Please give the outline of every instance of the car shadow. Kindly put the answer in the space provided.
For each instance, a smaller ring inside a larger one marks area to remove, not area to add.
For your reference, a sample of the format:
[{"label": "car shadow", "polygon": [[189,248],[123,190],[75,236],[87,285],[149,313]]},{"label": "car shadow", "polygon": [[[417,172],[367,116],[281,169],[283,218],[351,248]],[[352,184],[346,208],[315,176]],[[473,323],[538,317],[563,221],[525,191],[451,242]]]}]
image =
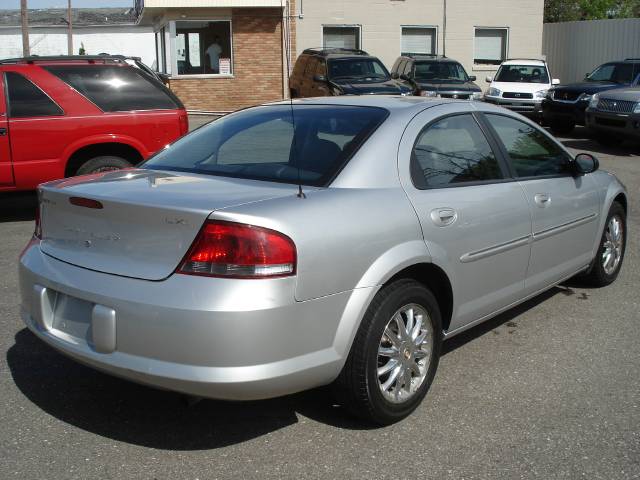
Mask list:
[{"label": "car shadow", "polygon": [[0,193],[0,223],[20,221],[31,221],[35,219],[37,204],[37,196],[35,192],[11,192],[9,193]]},{"label": "car shadow", "polygon": [[[25,328],[15,334],[15,343],[7,352],[7,363],[16,385],[27,398],[45,412],[68,424],[110,439],[157,449],[184,451],[215,449],[247,441],[300,422],[299,415],[340,429],[361,430],[375,428],[359,422],[334,401],[329,388],[320,388],[276,399],[247,402],[227,402],[205,399],[195,402],[183,395],[140,385],[99,372],[75,362],[48,346]],[[563,291],[563,287],[556,287],[524,303],[445,342],[443,349],[444,356],[512,320],[519,315]]]},{"label": "car shadow", "polygon": [[555,136],[565,147],[581,152],[589,152],[589,153],[624,157],[636,155],[640,152],[640,142],[636,140],[629,140],[619,141],[612,145],[602,145],[591,136],[585,127],[577,126],[571,134],[561,135],[554,135],[551,130],[547,128],[550,134]]}]

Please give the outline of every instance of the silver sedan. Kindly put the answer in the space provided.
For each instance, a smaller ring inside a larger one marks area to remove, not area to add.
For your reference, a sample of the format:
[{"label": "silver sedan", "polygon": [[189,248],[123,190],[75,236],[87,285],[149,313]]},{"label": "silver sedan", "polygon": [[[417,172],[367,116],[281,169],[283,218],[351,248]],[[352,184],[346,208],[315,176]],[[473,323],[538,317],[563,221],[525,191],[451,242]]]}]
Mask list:
[{"label": "silver sedan", "polygon": [[598,170],[598,161],[586,153],[574,157],[542,129],[517,114],[483,103],[402,97],[336,97],[266,105],[233,113],[185,136],[136,169],[59,180],[39,187],[39,215],[34,236],[20,257],[22,315],[29,329],[45,342],[82,363],[134,381],[200,396],[232,400],[261,399],[332,384],[340,402],[367,421],[385,425],[405,417],[420,404],[434,378],[443,341],[577,274],[597,287],[611,284],[619,273],[625,252],[627,196],[624,186],[612,175]]}]

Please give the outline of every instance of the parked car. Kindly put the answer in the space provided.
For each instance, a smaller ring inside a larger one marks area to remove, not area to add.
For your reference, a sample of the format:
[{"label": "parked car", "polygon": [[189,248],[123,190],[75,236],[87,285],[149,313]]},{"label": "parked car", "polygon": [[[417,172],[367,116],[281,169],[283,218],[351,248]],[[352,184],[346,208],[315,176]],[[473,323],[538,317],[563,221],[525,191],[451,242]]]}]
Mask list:
[{"label": "parked car", "polygon": [[468,76],[463,66],[455,60],[443,56],[427,55],[406,55],[398,58],[393,65],[391,76],[404,84],[408,89],[412,89],[415,95],[430,97],[435,97],[459,99],[478,100],[482,98],[482,90],[475,84],[476,76]]},{"label": "parked car", "polygon": [[640,87],[610,90],[599,94],[594,94],[586,111],[585,124],[599,142],[605,145],[614,145],[625,139],[640,139]]},{"label": "parked car", "polygon": [[188,131],[187,113],[179,99],[159,81],[139,68],[130,67],[121,57],[91,56],[65,56],[61,57],[34,57],[0,61],[0,191],[33,190],[40,183],[54,179],[127,167],[137,164]]},{"label": "parked car", "polygon": [[21,255],[19,270],[23,319],[32,332],[52,347],[85,364],[131,380],[199,396],[231,400],[264,399],[332,383],[341,403],[368,421],[384,425],[405,417],[420,404],[434,377],[443,341],[581,272],[596,286],[608,285],[618,276],[625,252],[627,193],[615,176],[597,170],[599,162],[589,154],[572,155],[548,133],[518,114],[481,102],[374,96],[347,96],[280,103],[248,109],[223,117],[185,136],[136,169],[54,181],[39,187],[39,219],[34,237]]},{"label": "parked car", "polygon": [[486,81],[490,85],[484,97],[485,101],[504,107],[530,117],[538,121],[542,119],[542,102],[551,87],[560,83],[559,79],[552,79],[546,61],[535,59],[510,59],[503,62],[494,76],[487,76]]},{"label": "parked car", "polygon": [[542,101],[543,118],[555,133],[563,134],[572,132],[576,124],[585,125],[585,111],[591,99],[593,94],[627,86],[640,86],[640,59],[629,58],[623,61],[605,63],[586,76],[583,82],[560,86],[550,89],[547,97]]},{"label": "parked car", "polygon": [[391,78],[389,72],[379,59],[362,50],[339,48],[310,48],[303,51],[296,61],[289,83],[291,98],[324,96],[347,95],[392,94],[407,95],[412,93],[411,89],[404,86],[397,81]]}]

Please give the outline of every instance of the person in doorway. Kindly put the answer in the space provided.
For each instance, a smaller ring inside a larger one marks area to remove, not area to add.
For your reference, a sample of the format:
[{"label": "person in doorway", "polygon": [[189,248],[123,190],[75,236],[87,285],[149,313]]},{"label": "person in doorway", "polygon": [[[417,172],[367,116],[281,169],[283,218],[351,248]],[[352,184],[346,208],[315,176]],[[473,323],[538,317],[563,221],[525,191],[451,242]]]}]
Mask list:
[{"label": "person in doorway", "polygon": [[209,59],[209,65],[213,73],[219,73],[219,64],[220,54],[222,53],[222,49],[220,45],[220,37],[216,35],[214,38],[213,43],[206,49],[205,53]]}]

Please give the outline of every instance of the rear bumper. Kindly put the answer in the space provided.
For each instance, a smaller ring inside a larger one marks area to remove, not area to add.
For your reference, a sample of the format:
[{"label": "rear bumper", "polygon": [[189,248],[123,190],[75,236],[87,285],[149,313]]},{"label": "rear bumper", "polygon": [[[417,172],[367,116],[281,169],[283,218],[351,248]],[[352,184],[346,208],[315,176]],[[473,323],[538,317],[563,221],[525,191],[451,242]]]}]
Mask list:
[{"label": "rear bumper", "polygon": [[31,245],[22,256],[20,264],[20,282],[23,320],[31,331],[54,348],[80,362],[105,372],[141,383],[200,396],[232,400],[248,400],[274,397],[330,383],[338,374],[344,362],[343,356],[333,346],[339,324],[348,302],[360,294],[365,301],[365,293],[346,292],[304,302],[296,302],[293,297],[295,277],[266,280],[234,280],[175,275],[161,282],[138,280],[90,271],[61,262],[41,253],[38,245]]},{"label": "rear bumper", "polygon": [[640,114],[631,114],[627,115],[603,112],[595,110],[587,109],[585,117],[585,125],[590,131],[615,134],[621,136],[640,139]]},{"label": "rear bumper", "polygon": [[541,100],[537,101],[533,99],[513,99],[498,97],[493,97],[485,96],[484,100],[488,103],[494,104],[525,115],[537,118],[541,118],[542,114]]},{"label": "rear bumper", "polygon": [[572,121],[577,124],[584,125],[585,111],[588,105],[589,101],[566,102],[562,102],[546,99],[542,101],[542,110],[544,120],[549,123],[553,121]]}]

